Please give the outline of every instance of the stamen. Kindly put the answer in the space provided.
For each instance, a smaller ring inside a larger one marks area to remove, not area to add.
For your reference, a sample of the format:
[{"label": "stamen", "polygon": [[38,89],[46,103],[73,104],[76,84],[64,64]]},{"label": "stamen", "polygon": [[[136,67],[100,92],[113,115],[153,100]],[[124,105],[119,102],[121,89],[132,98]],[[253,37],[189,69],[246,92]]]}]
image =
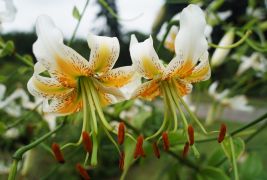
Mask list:
[{"label": "stamen", "polygon": [[124,169],[124,165],[125,153],[122,151],[120,154],[119,165],[119,167],[122,171]]},{"label": "stamen", "polygon": [[217,141],[219,142],[217,143],[221,143],[224,139],[226,134],[227,129],[226,125],[222,123],[220,129],[219,135]]},{"label": "stamen", "polygon": [[76,165],[76,169],[78,172],[83,178],[83,179],[88,180],[90,180],[90,177],[87,172],[84,168],[83,166],[78,163]]},{"label": "stamen", "polygon": [[194,130],[191,124],[190,126],[189,124],[188,128],[189,142],[189,143],[191,147],[194,143]]},{"label": "stamen", "polygon": [[165,132],[162,133],[163,146],[165,151],[168,151],[170,146],[169,139],[168,138],[168,134]]},{"label": "stamen", "polygon": [[137,138],[136,149],[135,147],[134,157],[135,159],[140,156],[141,156],[145,157],[145,153],[142,146],[143,146],[143,139],[144,139],[142,135],[141,135]]},{"label": "stamen", "polygon": [[186,142],[184,146],[182,157],[183,155],[184,159],[187,155],[189,151],[189,147],[190,147],[188,142]]},{"label": "stamen", "polygon": [[118,132],[118,144],[121,145],[123,144],[125,135],[125,126],[123,122],[121,122],[119,123]]},{"label": "stamen", "polygon": [[82,140],[84,147],[84,148],[90,155],[92,152],[92,145],[93,147],[92,142],[90,136],[88,133],[89,132],[84,131],[83,133],[82,131]]},{"label": "stamen", "polygon": [[55,159],[60,163],[62,164],[66,162],[65,161],[61,150],[60,151],[60,147],[57,143],[53,143],[51,147],[54,154]]},{"label": "stamen", "polygon": [[156,142],[155,141],[152,145],[153,147],[154,154],[159,160],[160,156],[160,152]]}]

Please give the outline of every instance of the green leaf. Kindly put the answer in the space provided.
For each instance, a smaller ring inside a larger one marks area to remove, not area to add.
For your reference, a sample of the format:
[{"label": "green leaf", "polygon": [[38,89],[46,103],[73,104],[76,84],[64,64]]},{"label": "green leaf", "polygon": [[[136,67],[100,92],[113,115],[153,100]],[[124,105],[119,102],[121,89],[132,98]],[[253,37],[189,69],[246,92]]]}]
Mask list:
[{"label": "green leaf", "polygon": [[[243,153],[245,149],[245,145],[244,141],[240,138],[237,138],[233,137],[233,141],[235,152],[235,158],[238,159],[242,153]],[[231,156],[232,158],[232,155],[230,143],[230,139],[229,137],[225,139],[221,144],[223,150],[226,156],[232,161]]]},{"label": "green leaf", "polygon": [[263,167],[261,159],[256,153],[253,154],[251,154],[247,155],[246,160],[242,163],[240,163],[239,169],[240,179],[246,180],[253,179],[261,179],[259,178],[255,178],[261,175],[263,171]]},{"label": "green leaf", "polygon": [[198,179],[212,180],[216,179],[217,180],[230,180],[230,179],[221,169],[212,167],[211,166],[207,166],[200,170],[200,173],[198,175]]},{"label": "green leaf", "polygon": [[2,122],[0,122],[0,135],[1,135],[5,132],[6,128],[5,124]]},{"label": "green leaf", "polygon": [[73,17],[78,20],[80,20],[81,16],[79,11],[75,5],[72,12]]},{"label": "green leaf", "polygon": [[224,153],[224,152],[221,148],[217,148],[219,149],[215,150],[209,158],[207,164],[210,166],[215,166],[219,163],[225,158]]},{"label": "green leaf", "polygon": [[134,142],[131,138],[127,137],[126,138],[124,144],[125,159],[124,160],[124,169],[120,179],[123,180],[125,177],[130,167],[134,161],[134,156],[135,144],[135,140]]},{"label": "green leaf", "polygon": [[13,41],[7,41],[3,48],[0,50],[0,58],[4,57],[8,55],[11,55],[14,51],[15,47]]},{"label": "green leaf", "polygon": [[173,132],[169,132],[168,135],[169,141],[171,145],[183,144],[184,146],[183,142],[184,144],[187,140],[186,136],[183,130],[180,129],[180,130]]}]

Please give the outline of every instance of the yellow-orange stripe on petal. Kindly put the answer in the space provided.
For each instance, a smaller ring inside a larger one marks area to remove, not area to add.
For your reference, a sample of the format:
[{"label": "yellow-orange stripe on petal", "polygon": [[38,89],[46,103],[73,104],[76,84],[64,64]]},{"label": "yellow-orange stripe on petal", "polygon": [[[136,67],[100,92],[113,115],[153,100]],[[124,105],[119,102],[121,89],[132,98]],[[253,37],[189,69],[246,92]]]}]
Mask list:
[{"label": "yellow-orange stripe on petal", "polygon": [[113,68],[114,65],[118,58],[120,49],[119,43],[118,39],[114,37],[110,37],[98,36],[90,34],[88,38],[88,44],[91,50],[89,64],[90,69],[91,69],[96,73],[104,74]]},{"label": "yellow-orange stripe on petal", "polygon": [[184,78],[187,81],[193,83],[201,81],[204,81],[210,78],[211,72],[210,66],[208,58],[208,52],[206,52],[200,60],[200,62],[193,70],[191,74],[191,75],[188,76]]},{"label": "yellow-orange stripe on petal", "polygon": [[65,87],[55,79],[53,78],[43,77],[39,75],[33,75],[29,81],[28,82],[27,87],[30,93],[35,96],[47,98],[62,97],[71,92],[72,90],[73,92],[73,88],[67,88]]},{"label": "yellow-orange stripe on petal", "polygon": [[135,36],[133,34],[131,37],[130,52],[133,63],[134,66],[140,75],[147,79],[154,79],[152,78],[158,75],[161,75],[164,69],[164,67],[157,54],[153,46],[153,42],[152,37],[151,37],[147,39],[143,42],[138,42]]},{"label": "yellow-orange stripe on petal", "polygon": [[132,98],[136,98],[137,97],[142,98],[147,100],[151,100],[155,98],[155,97],[160,95],[160,90],[158,80],[153,80],[146,82],[142,84],[138,87],[137,88],[133,93],[132,96]]},{"label": "yellow-orange stripe on petal", "polygon": [[192,89],[192,84],[187,82],[187,81],[179,79],[176,79],[174,82],[177,90],[180,96],[183,96],[188,94],[191,93]]},{"label": "yellow-orange stripe on petal", "polygon": [[119,68],[113,69],[103,75],[99,78],[102,83],[107,86],[120,87],[121,87],[129,83],[132,79],[135,73],[134,67],[133,69],[132,66],[124,66]]},{"label": "yellow-orange stripe on petal", "polygon": [[62,98],[56,98],[49,101],[51,102],[45,101],[44,104],[44,112],[54,113],[57,114],[61,115],[65,115],[77,112],[81,110],[82,106],[82,98],[78,95],[76,91],[73,91],[72,93]]},{"label": "yellow-orange stripe on petal", "polygon": [[89,62],[85,59],[75,51],[63,43],[63,35],[60,30],[56,27],[51,18],[45,15],[38,17],[36,24],[36,30],[38,38],[36,42],[33,45],[33,52],[38,61],[45,67],[52,77],[54,77],[66,87],[76,87],[76,78],[79,76],[86,76],[90,74],[91,70],[89,70]]}]

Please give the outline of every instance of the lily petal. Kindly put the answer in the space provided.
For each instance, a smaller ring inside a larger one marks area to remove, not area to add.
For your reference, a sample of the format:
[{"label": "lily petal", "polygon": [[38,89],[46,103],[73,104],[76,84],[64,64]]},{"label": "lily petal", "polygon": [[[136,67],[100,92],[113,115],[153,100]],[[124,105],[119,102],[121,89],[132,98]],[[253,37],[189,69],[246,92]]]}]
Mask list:
[{"label": "lily petal", "polygon": [[208,52],[206,51],[202,57],[201,56],[200,61],[198,65],[196,66],[195,67],[190,75],[184,78],[186,80],[191,83],[195,83],[200,81],[204,81],[210,78],[211,72],[211,71],[208,58]]},{"label": "lily petal", "polygon": [[188,94],[191,93],[192,89],[192,84],[184,80],[178,78],[177,80],[176,78],[175,82],[174,80],[176,88],[180,96],[183,96]]},{"label": "lily petal", "polygon": [[88,61],[85,59],[75,51],[69,47],[63,44],[63,36],[60,30],[56,27],[51,19],[47,16],[41,16],[37,19],[36,26],[36,30],[38,38],[36,42],[34,43],[33,48],[33,52],[38,61],[46,68],[52,77],[54,77],[65,86],[72,87],[76,87],[76,77],[85,75],[89,75],[91,72],[88,65]]},{"label": "lily petal", "polygon": [[113,68],[113,67],[119,56],[120,51],[120,47],[118,39],[114,37],[110,37],[98,36],[90,34],[88,38],[88,43],[89,47],[91,50],[89,63],[90,69],[92,69],[95,73],[104,74]]},{"label": "lily petal", "polygon": [[43,102],[43,112],[46,113],[50,113],[56,115],[66,115],[74,113],[80,111],[80,110],[82,107],[82,98],[78,96],[77,92],[75,91],[72,92],[72,93],[68,95],[61,98],[55,98],[51,99],[48,103],[48,99]]},{"label": "lily petal", "polygon": [[155,98],[155,97],[160,95],[160,90],[158,80],[152,80],[147,82],[146,82],[142,84],[133,92],[132,97],[133,98],[139,97],[144,99],[147,100],[151,100]]},{"label": "lily petal", "polygon": [[206,52],[208,48],[208,44],[205,35],[206,20],[203,11],[196,5],[191,4],[182,11],[180,19],[180,29],[176,37],[175,42],[175,49],[176,57],[171,61],[167,67],[165,72],[163,78],[169,78],[173,76],[177,76],[186,74],[192,70],[199,60],[200,57]]},{"label": "lily petal", "polygon": [[99,78],[101,82],[107,86],[120,87],[121,87],[129,83],[132,79],[135,73],[135,69],[131,66],[123,66],[125,67],[116,68],[111,70],[103,75]]},{"label": "lily petal", "polygon": [[54,78],[46,77],[44,77],[40,75],[39,74],[45,71],[45,69],[40,62],[37,62],[34,67],[34,70],[35,72],[28,82],[27,87],[29,92],[34,96],[46,98],[62,97],[69,93],[74,89],[72,88],[67,88],[65,87],[59,82]]},{"label": "lily petal", "polygon": [[44,98],[48,98],[61,97],[67,94],[73,90],[73,88],[67,88],[65,87],[55,79],[53,78],[43,77],[39,75],[33,75],[28,82],[27,87],[29,92],[34,96],[42,97]]},{"label": "lily petal", "polygon": [[151,79],[156,76],[162,74],[164,67],[157,54],[153,46],[153,41],[151,36],[143,42],[138,42],[134,34],[131,36],[130,51],[130,52],[133,63],[137,70],[144,78]]}]

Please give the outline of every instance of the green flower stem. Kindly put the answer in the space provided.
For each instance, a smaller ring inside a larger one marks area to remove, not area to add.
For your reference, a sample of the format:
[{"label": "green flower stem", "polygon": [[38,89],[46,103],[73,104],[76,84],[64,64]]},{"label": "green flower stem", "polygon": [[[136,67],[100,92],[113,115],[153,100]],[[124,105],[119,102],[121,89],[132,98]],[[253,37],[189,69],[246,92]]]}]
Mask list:
[{"label": "green flower stem", "polygon": [[93,145],[92,155],[91,160],[91,164],[92,166],[96,166],[98,161],[97,158],[98,148],[98,144],[97,137],[95,133],[92,133]]},{"label": "green flower stem", "polygon": [[99,100],[99,96],[95,89],[92,81],[90,80],[88,80],[88,83],[91,84],[91,88],[90,90],[93,101],[95,105],[96,110],[102,123],[103,123],[104,127],[110,131],[114,130],[113,129],[107,121],[102,110],[101,105]]},{"label": "green flower stem", "polygon": [[264,114],[258,118],[251,122],[246,125],[245,125],[240,128],[236,130],[229,134],[232,136],[233,136],[251,127],[251,126],[255,126],[253,125],[257,124],[262,121],[266,119],[267,117],[267,113]]},{"label": "green flower stem", "polygon": [[179,25],[179,21],[170,21],[168,24],[167,29],[162,40],[158,46],[157,49],[156,53],[157,52],[158,53],[163,46],[168,35],[170,31],[172,26],[177,25],[178,26]]},{"label": "green flower stem", "polygon": [[162,123],[159,129],[152,135],[146,138],[145,141],[149,141],[149,140],[154,138],[161,134],[161,133],[164,129],[168,120],[168,113],[167,96],[165,90],[164,92],[164,87],[161,86],[161,89],[163,93],[164,103],[164,118]]},{"label": "green flower stem", "polygon": [[[257,51],[262,52],[267,52],[267,49],[266,47],[267,46],[263,47],[257,44],[252,40],[248,39],[245,39],[246,43],[252,48]],[[243,37],[244,36],[243,33],[239,32],[235,33],[240,37]]]},{"label": "green flower stem", "polygon": [[252,33],[251,29],[250,31],[249,29],[242,38],[238,41],[237,42],[227,46],[220,46],[212,43],[208,43],[208,45],[214,48],[227,49],[231,49],[236,47],[240,45],[246,40],[248,39],[248,38]]},{"label": "green flower stem", "polygon": [[79,19],[77,23],[71,38],[69,42],[68,41],[68,46],[72,46],[71,45],[76,35],[78,29],[80,25],[81,20],[83,17],[87,7],[89,3],[89,0],[87,0],[81,14]]},{"label": "green flower stem", "polygon": [[[19,54],[14,50],[13,52],[9,50],[9,51],[15,58],[19,60],[26,65],[30,67],[34,67],[33,63],[27,60],[26,58]],[[5,47],[5,43],[4,43],[0,41],[0,48],[4,48]]]},{"label": "green flower stem", "polygon": [[[181,102],[183,106],[189,114],[190,116],[195,122],[203,132],[203,133],[207,135],[207,134],[211,134],[209,133],[208,133],[200,121],[197,117],[190,109],[186,103],[180,95],[176,93],[174,89],[172,90],[174,95],[176,98],[176,99],[178,98],[180,102]],[[175,85],[173,81],[172,83],[172,87],[175,87]]]},{"label": "green flower stem", "polygon": [[94,87],[92,83],[88,80],[86,81],[85,79],[84,85],[84,89],[86,93],[87,91],[87,99],[88,99],[87,103],[89,103],[90,111],[92,117],[93,123],[93,129],[95,134],[98,134],[97,120],[96,119],[95,110],[96,104],[94,103],[93,96],[92,92]]},{"label": "green flower stem", "polygon": [[[187,132],[188,126],[188,124],[185,116],[181,108],[177,98],[176,96],[178,96],[175,91],[172,85],[171,84],[167,84],[166,87],[167,92],[168,90],[169,98],[172,98],[178,109],[178,111],[179,111],[182,118],[182,121],[184,126],[184,130],[188,141],[189,143],[189,136]],[[195,145],[192,145],[192,147],[195,157],[199,158],[200,156],[200,154],[196,148]]]},{"label": "green flower stem", "polygon": [[75,143],[68,143],[62,146],[61,149],[62,150],[63,150],[71,146],[75,146],[76,147],[80,145],[82,141],[82,132],[86,131],[88,126],[88,123],[90,123],[90,119],[88,115],[89,115],[88,108],[89,110],[88,105],[86,91],[85,87],[82,81],[84,80],[81,80],[79,84],[80,89],[82,94],[83,108],[83,121],[81,134],[79,140]]},{"label": "green flower stem", "polygon": [[8,179],[9,180],[14,180],[16,176],[17,170],[17,166],[18,162],[22,159],[22,157],[28,150],[32,149],[44,141],[48,138],[53,134],[60,130],[65,124],[66,120],[66,118],[64,118],[63,122],[58,127],[57,126],[55,130],[51,131],[48,133],[44,135],[28,145],[24,146],[20,148],[14,153],[13,158],[14,159],[12,164]]},{"label": "green flower stem", "polygon": [[83,166],[84,165],[85,167],[88,162],[89,156],[90,156],[89,153],[86,153],[86,157],[85,158]]},{"label": "green flower stem", "polygon": [[239,180],[239,177],[238,172],[236,159],[235,155],[235,151],[232,137],[230,137],[230,146],[231,150],[232,154],[231,152],[232,157],[232,161],[234,173],[235,180]]}]

